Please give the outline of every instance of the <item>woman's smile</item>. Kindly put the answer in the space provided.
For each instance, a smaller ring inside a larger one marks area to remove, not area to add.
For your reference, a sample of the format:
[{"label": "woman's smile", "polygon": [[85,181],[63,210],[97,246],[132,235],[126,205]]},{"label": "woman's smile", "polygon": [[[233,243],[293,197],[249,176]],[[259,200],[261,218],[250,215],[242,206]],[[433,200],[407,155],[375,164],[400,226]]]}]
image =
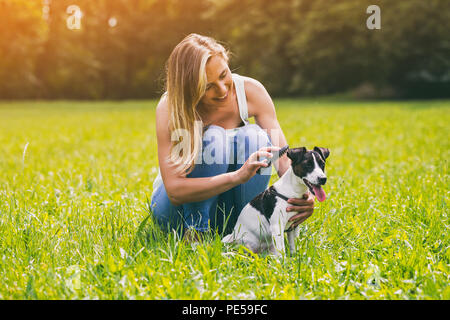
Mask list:
[{"label": "woman's smile", "polygon": [[226,101],[228,97],[228,90],[226,94],[227,95],[221,96],[223,97],[214,98],[215,100],[222,101]]}]

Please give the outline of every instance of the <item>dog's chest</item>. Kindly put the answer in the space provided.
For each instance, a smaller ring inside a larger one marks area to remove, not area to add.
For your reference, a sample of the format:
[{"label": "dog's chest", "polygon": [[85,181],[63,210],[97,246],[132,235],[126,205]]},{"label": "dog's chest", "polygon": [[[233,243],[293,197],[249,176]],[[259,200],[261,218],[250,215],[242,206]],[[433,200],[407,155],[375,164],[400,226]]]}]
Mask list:
[{"label": "dog's chest", "polygon": [[291,212],[286,211],[288,206],[290,206],[290,204],[282,200],[280,198],[275,207],[271,218],[268,222],[272,225],[278,225],[283,228],[281,229],[284,231],[288,230],[292,224],[293,223],[288,220],[291,218],[298,213],[295,211],[289,211]]}]

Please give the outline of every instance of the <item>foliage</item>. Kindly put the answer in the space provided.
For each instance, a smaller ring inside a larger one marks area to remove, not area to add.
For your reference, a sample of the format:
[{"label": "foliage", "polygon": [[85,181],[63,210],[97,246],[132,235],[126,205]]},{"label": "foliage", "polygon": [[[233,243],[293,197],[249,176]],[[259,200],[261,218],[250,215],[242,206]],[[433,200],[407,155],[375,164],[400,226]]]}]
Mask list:
[{"label": "foliage", "polygon": [[[0,98],[65,98],[114,99],[159,97],[163,91],[164,65],[172,49],[184,36],[194,32],[215,37],[229,47],[234,54],[230,67],[237,72],[260,80],[274,96],[318,95],[346,91],[365,86],[373,87],[375,94],[389,93],[402,97],[431,97],[448,96],[450,81],[450,30],[446,27],[450,17],[450,3],[445,0],[420,1],[354,0],[331,1],[327,0],[258,0],[97,0],[49,0],[49,19],[43,19],[43,0],[0,0]],[[83,11],[81,30],[69,30],[66,26],[66,7],[76,3]],[[367,6],[377,4],[381,9],[381,30],[368,30],[366,26]],[[118,24],[112,27],[108,24],[109,18],[115,18]]]}]

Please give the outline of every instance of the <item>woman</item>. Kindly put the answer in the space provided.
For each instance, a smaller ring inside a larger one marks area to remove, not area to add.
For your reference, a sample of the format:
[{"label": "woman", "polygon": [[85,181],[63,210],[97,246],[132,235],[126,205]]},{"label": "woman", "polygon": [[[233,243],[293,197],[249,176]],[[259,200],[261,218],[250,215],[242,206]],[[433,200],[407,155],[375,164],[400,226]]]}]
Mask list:
[{"label": "woman", "polygon": [[[262,84],[253,79],[236,74],[232,74],[228,66],[229,54],[224,47],[211,38],[192,33],[177,45],[169,57],[166,68],[166,91],[160,100],[156,109],[156,125],[160,171],[154,183],[151,204],[157,222],[162,226],[177,229],[181,224],[186,229],[185,238],[193,240],[198,233],[214,228],[226,234],[231,230],[241,209],[258,194],[266,189],[270,178],[270,174],[255,174],[259,168],[267,167],[267,160],[257,160],[262,157],[270,158],[271,152],[287,144],[277,119],[273,102]],[[314,207],[314,198],[310,193],[299,199],[289,199],[291,205],[287,210],[299,212],[292,219],[295,225],[303,222],[312,214]],[[278,162],[277,172],[280,177],[290,165],[290,160],[284,155]],[[254,117],[256,124],[249,124],[248,117]]]}]

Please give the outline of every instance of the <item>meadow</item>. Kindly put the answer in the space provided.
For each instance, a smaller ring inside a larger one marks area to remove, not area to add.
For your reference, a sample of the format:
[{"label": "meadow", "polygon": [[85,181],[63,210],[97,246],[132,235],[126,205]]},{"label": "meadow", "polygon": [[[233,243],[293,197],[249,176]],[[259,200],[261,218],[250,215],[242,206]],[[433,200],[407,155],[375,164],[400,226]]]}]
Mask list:
[{"label": "meadow", "polygon": [[198,245],[185,244],[175,233],[163,234],[152,221],[149,201],[158,165],[155,129],[155,101],[95,102],[0,102],[0,299],[450,299],[450,225],[448,213],[449,180],[448,176],[450,101],[389,101],[363,102],[334,99],[275,99],[279,120],[290,146],[327,147],[332,151],[327,162],[327,201],[317,204],[314,214],[302,225],[296,253],[277,259],[269,255],[254,255],[242,248],[223,246],[218,235],[212,235]]}]

